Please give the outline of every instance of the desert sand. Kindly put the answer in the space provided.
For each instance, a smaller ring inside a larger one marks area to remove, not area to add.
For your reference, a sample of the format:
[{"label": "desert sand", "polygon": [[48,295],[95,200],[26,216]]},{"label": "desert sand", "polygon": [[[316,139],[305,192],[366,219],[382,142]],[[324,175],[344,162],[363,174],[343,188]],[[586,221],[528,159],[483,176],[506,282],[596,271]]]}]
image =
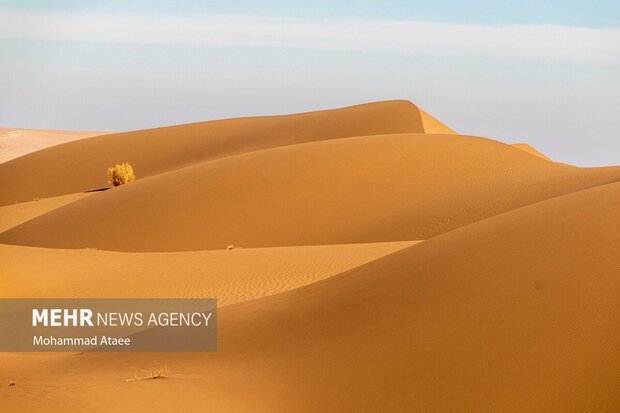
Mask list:
[{"label": "desert sand", "polygon": [[27,129],[5,128],[0,127],[0,164],[38,150],[68,142],[109,133],[110,132],[78,131],[45,130],[35,129]]},{"label": "desert sand", "polygon": [[512,144],[512,146],[539,157],[548,161],[552,160],[545,155],[531,146],[532,145],[522,143],[518,143],[516,144]]},{"label": "desert sand", "polygon": [[[218,351],[213,353],[0,353],[0,406],[8,411],[223,411],[227,412],[460,411],[618,411],[620,407],[620,167],[584,168],[553,162],[527,145],[510,145],[486,138],[460,135],[408,101],[390,101],[304,114],[224,120],[94,137],[36,151],[0,165],[0,297],[218,297]],[[105,168],[121,161],[133,164],[137,181],[104,191],[86,192],[107,187]],[[126,381],[154,366],[167,366],[166,378]]]}]

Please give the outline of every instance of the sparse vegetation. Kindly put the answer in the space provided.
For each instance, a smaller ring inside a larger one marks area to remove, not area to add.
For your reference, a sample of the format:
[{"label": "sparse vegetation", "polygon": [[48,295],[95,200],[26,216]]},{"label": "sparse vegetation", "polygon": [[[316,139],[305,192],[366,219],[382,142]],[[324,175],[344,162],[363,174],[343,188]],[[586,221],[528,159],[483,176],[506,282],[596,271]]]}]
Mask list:
[{"label": "sparse vegetation", "polygon": [[122,162],[124,163],[114,165],[113,167],[108,167],[107,172],[108,182],[114,186],[114,187],[126,184],[135,180],[135,175],[132,166],[127,162]]},{"label": "sparse vegetation", "polygon": [[169,377],[169,371],[167,366],[160,366],[156,364],[154,367],[150,367],[148,370],[139,372],[137,369],[134,373],[134,377],[129,379],[124,380],[127,382],[145,380],[149,380],[165,378]]},{"label": "sparse vegetation", "polygon": [[169,372],[167,366],[163,366],[163,367],[156,366],[156,367],[149,369],[149,372],[147,378],[150,379],[164,378],[168,377]]}]

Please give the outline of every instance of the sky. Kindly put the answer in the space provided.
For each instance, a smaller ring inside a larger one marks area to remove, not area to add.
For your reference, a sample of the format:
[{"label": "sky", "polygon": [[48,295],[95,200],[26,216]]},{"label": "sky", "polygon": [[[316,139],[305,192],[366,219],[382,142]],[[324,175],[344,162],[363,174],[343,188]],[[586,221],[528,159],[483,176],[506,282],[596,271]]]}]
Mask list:
[{"label": "sky", "polygon": [[406,1],[402,0],[312,1],[116,1],[0,1],[0,127],[121,131],[230,117],[292,113],[390,99],[409,99],[459,133],[492,138],[509,143],[526,142],[555,160],[582,166],[620,165],[620,1],[559,1]]}]

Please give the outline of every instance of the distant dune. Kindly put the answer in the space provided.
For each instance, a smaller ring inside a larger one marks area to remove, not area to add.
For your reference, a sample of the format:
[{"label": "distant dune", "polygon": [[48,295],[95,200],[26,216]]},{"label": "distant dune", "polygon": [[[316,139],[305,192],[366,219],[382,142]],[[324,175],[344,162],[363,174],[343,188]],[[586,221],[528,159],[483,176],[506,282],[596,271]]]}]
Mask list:
[{"label": "distant dune", "polygon": [[[31,200],[35,197],[43,198],[99,188],[107,185],[105,171],[109,166],[122,161],[130,161],[142,178],[182,168],[186,166],[219,158],[263,149],[308,142],[358,136],[393,133],[425,133],[420,110],[408,101],[389,101],[355,106],[341,109],[291,115],[233,119],[214,121],[114,134],[93,139],[83,140],[33,153],[6,164],[0,164],[0,205]],[[18,174],[21,178],[18,182],[8,177],[12,174]],[[70,162],[58,162],[59,158]]]},{"label": "distant dune", "polygon": [[104,134],[109,132],[75,131],[45,130],[28,129],[0,128],[0,164],[38,150],[68,142]]},{"label": "distant dune", "polygon": [[526,144],[518,143],[516,144],[512,144],[512,146],[522,150],[531,154],[539,157],[548,161],[552,160],[531,146],[532,145]]},{"label": "distant dune", "polygon": [[[214,353],[124,353],[34,354],[0,353],[0,383],[11,380],[15,386],[0,386],[0,406],[6,411],[136,411],[309,412],[620,411],[620,302],[620,167],[584,168],[553,162],[526,144],[507,145],[490,139],[459,135],[408,101],[391,101],[296,115],[223,120],[95,137],[41,150],[0,165],[0,297],[218,297],[218,351]],[[124,160],[133,164],[137,181],[108,191],[84,192],[96,188],[106,188],[105,167]],[[165,380],[126,380],[156,364],[170,370]]]}]

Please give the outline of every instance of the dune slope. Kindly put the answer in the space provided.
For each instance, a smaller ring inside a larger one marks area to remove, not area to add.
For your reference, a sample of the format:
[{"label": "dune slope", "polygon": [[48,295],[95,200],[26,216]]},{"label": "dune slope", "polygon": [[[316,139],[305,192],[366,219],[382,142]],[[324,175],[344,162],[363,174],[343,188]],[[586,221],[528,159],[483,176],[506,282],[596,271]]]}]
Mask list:
[{"label": "dune slope", "polygon": [[[7,408],[73,407],[93,411],[105,411],[111,403],[107,395],[114,394],[114,402],[134,411],[163,411],[170,409],[248,412],[309,411],[617,411],[620,406],[619,306],[620,182],[585,190],[517,209],[456,230],[320,282],[266,298],[222,308],[219,313],[219,351],[213,354],[89,354],[5,359],[6,371],[18,373],[23,386],[2,390]],[[169,379],[123,383],[134,369],[146,368],[156,361],[172,370]],[[57,373],[58,378],[35,374],[41,368]]]},{"label": "dune slope", "polygon": [[271,116],[221,120],[107,135],[65,144],[39,151],[0,165],[0,205],[83,191],[106,186],[106,168],[116,163],[127,161],[133,165],[139,179],[192,164],[198,162],[261,149],[313,141],[365,135],[411,132],[425,132],[419,108],[407,101],[388,101],[359,105],[340,109],[281,116]]},{"label": "dune slope", "polygon": [[420,113],[423,126],[425,133],[436,134],[456,134],[456,132],[439,121],[435,118],[424,111],[420,109]]},{"label": "dune slope", "polygon": [[516,143],[518,144],[512,144],[513,147],[520,149],[535,156],[537,156],[545,160],[550,161],[552,160],[537,150],[535,148],[528,144],[520,143]]},{"label": "dune slope", "polygon": [[[0,297],[214,297],[219,300],[217,353],[0,353],[0,411],[159,412],[502,412],[619,412],[620,404],[620,167],[580,168],[551,161],[526,144],[508,145],[488,139],[459,135],[408,101],[392,101],[297,115],[224,120],[96,137],[56,146],[0,164]],[[88,193],[82,191],[105,185],[105,167],[125,159],[135,165],[139,180],[123,187]],[[150,367],[167,368],[166,378],[148,378]]]},{"label": "dune slope", "polygon": [[[259,396],[277,392],[267,384],[256,386],[254,396],[278,409],[306,410],[321,399],[321,410],[387,411],[419,410],[567,411],[612,410],[619,408],[620,346],[620,279],[618,271],[620,267],[620,182],[535,204],[468,226],[329,280],[243,307],[239,306],[223,312],[222,347],[238,358],[240,351],[253,356],[245,369],[260,368],[262,376],[287,377],[275,386],[282,399]],[[250,335],[258,338],[250,343],[242,339]]]},{"label": "dune slope", "polygon": [[[619,409],[620,347],[620,254],[620,182],[560,197],[526,207],[454,231],[330,279],[287,293],[222,311],[221,354],[213,355],[222,365],[204,372],[220,369],[228,375],[230,364],[238,367],[236,379],[248,384],[248,399],[266,410],[327,411],[532,411],[614,411]],[[282,377],[274,382],[242,377],[245,369],[263,377]]]},{"label": "dune slope", "polygon": [[26,222],[43,214],[90,195],[90,193],[78,193],[37,200],[10,205],[0,207],[0,233],[20,224]]},{"label": "dune slope", "polygon": [[389,254],[417,243],[416,241],[382,243],[250,249],[238,248],[231,250],[166,253],[124,253],[94,250],[62,250],[12,246],[0,244],[0,260],[2,267],[0,274],[0,298],[91,297],[119,297],[124,298],[147,297],[216,297],[220,306],[258,298],[292,289],[324,279]]},{"label": "dune slope", "polygon": [[427,239],[450,230],[523,205],[584,188],[620,179],[620,168],[598,168],[584,169],[547,162],[507,145],[486,139],[453,135],[399,134],[330,140],[263,150],[200,164],[93,195],[48,213],[0,234],[0,243],[60,248],[93,248],[122,251],[170,251],[222,249],[231,244],[247,247],[262,247],[396,241]]}]

